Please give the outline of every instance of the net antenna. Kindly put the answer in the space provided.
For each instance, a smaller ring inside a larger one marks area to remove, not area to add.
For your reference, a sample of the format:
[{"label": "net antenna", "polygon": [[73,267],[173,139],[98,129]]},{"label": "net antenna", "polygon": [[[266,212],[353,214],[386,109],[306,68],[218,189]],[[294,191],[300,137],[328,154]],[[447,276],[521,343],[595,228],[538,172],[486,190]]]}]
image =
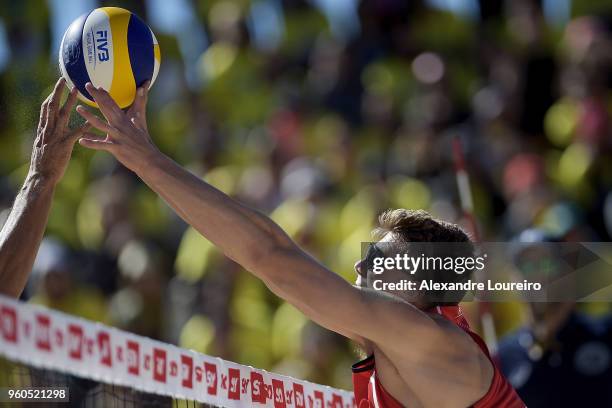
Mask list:
[{"label": "net antenna", "polygon": [[[473,196],[470,183],[469,175],[467,171],[464,149],[459,136],[454,136],[452,141],[453,143],[453,156],[454,168],[461,207],[463,215],[467,222],[470,233],[477,244],[482,241],[474,211]],[[489,302],[482,301],[477,303],[477,309],[483,333],[484,339],[491,353],[494,355],[498,347],[498,342],[494,320]]]}]

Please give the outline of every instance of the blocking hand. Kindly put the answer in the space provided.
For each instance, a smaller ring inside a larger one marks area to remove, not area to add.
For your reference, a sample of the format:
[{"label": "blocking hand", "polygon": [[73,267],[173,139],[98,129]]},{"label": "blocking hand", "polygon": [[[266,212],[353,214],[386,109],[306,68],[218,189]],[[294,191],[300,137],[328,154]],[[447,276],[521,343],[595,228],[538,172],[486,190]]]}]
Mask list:
[{"label": "blocking hand", "polygon": [[106,134],[102,136],[91,133],[85,133],[79,142],[82,146],[93,149],[107,151],[115,156],[118,161],[136,173],[149,162],[152,157],[159,152],[153,143],[148,133],[146,121],[146,106],[148,94],[148,82],[138,88],[134,103],[126,112],[121,109],[104,89],[95,87],[90,83],[86,84],[86,88],[97,104],[106,121],[79,104],[76,111],[92,126]]},{"label": "blocking hand", "polygon": [[42,104],[36,138],[34,143],[30,165],[30,173],[44,178],[54,183],[58,182],[62,177],[70,159],[74,144],[89,128],[87,124],[75,129],[69,129],[68,124],[70,113],[76,102],[77,96],[76,87],[71,91],[64,105],[60,107],[60,102],[65,84],[64,78],[60,78],[57,82],[53,91]]}]

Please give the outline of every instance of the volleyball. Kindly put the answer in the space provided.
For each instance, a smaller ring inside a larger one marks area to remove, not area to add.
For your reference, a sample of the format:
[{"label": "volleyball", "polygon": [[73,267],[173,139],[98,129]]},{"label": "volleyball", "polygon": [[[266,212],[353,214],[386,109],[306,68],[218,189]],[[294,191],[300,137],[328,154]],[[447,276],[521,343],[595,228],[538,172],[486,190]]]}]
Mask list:
[{"label": "volleyball", "polygon": [[81,16],[71,23],[64,35],[59,50],[59,64],[62,75],[70,88],[77,87],[80,100],[91,106],[98,106],[85,88],[85,83],[90,82],[95,86],[104,88],[121,108],[128,107],[133,103],[137,89],[149,79],[151,87],[157,76],[160,64],[160,49],[156,37],[146,23],[133,13],[125,9],[116,7],[101,7]]}]

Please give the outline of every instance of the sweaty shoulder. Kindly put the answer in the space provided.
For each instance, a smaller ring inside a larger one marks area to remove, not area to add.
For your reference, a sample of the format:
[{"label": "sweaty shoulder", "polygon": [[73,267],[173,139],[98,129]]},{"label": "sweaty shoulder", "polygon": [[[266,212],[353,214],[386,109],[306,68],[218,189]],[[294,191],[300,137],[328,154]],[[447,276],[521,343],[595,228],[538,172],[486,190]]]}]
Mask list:
[{"label": "sweaty shoulder", "polygon": [[[481,399],[489,390],[493,377],[494,371],[492,363],[468,333],[454,322],[438,314],[421,311],[434,325],[435,329],[428,332],[429,339],[414,339],[411,335],[409,326],[405,327],[405,336],[402,342],[391,349],[386,344],[375,344],[381,356],[376,356],[378,375],[384,387],[395,397],[405,405],[414,405],[414,398],[423,402],[425,406],[454,406],[460,401],[467,406]],[[410,323],[405,321],[397,324],[404,326]],[[440,394],[439,389],[445,389],[445,393]],[[398,374],[402,382],[397,381]]]},{"label": "sweaty shoulder", "polygon": [[442,350],[448,353],[449,360],[448,361],[449,365],[456,365],[463,368],[466,373],[471,373],[486,393],[493,377],[494,368],[487,352],[483,350],[483,346],[477,342],[468,327],[462,327],[455,322],[451,321],[444,317],[436,314],[429,314],[438,324],[445,339]]},{"label": "sweaty shoulder", "polygon": [[441,315],[437,313],[428,313],[437,322],[446,339],[445,345],[440,352],[445,354],[446,359],[443,363],[443,376],[448,383],[445,387],[449,390],[455,390],[455,401],[465,401],[470,406],[480,400],[489,393],[495,374],[495,369],[483,341],[471,331],[467,322],[462,315],[454,316]]}]

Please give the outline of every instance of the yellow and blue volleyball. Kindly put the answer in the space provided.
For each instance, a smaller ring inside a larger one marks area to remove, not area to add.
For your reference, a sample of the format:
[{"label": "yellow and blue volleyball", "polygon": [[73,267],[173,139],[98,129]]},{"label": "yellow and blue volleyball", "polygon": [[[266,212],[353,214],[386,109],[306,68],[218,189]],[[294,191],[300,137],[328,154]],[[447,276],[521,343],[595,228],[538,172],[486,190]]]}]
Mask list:
[{"label": "yellow and blue volleyball", "polygon": [[69,26],[63,37],[59,52],[59,63],[61,72],[70,88],[77,87],[80,99],[91,106],[97,106],[85,87],[86,82],[91,82],[94,86],[104,88],[121,108],[129,107],[133,102],[137,88],[150,79],[152,85],[157,76],[160,63],[160,50],[156,37],[146,23],[133,13],[122,8],[114,7],[101,7],[79,17]]}]

